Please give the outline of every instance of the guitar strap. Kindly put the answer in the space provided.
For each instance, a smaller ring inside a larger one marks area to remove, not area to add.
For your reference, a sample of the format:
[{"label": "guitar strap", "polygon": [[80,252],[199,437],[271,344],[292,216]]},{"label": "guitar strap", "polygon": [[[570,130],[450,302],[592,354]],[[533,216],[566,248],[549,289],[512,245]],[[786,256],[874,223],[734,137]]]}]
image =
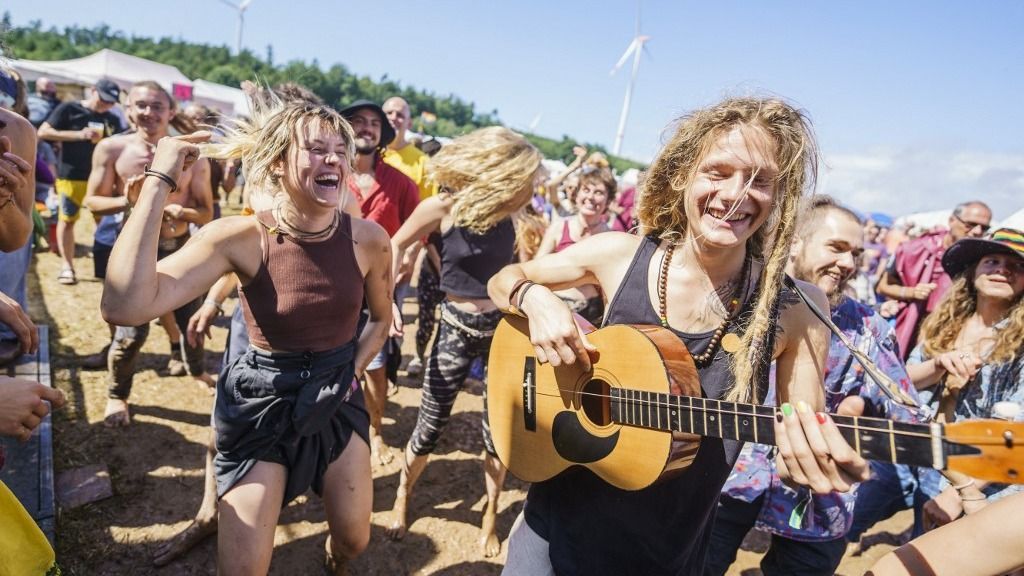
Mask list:
[{"label": "guitar strap", "polygon": [[863,352],[856,348],[834,323],[829,316],[823,313],[817,306],[799,287],[792,277],[784,275],[783,282],[785,286],[793,290],[819,320],[827,326],[830,330],[845,346],[864,368],[866,373],[875,381],[886,396],[892,401],[916,411],[927,414],[927,409],[922,407],[916,400],[907,394],[890,378],[877,368],[874,364]]}]

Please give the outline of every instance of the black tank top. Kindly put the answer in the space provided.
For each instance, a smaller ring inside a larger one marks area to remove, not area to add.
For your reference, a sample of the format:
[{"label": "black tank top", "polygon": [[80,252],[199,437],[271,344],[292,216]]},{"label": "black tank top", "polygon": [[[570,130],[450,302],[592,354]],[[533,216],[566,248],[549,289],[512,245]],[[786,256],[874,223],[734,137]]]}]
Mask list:
[{"label": "black tank top", "polygon": [[[712,522],[720,491],[742,446],[741,442],[704,437],[695,459],[684,473],[638,491],[625,491],[612,486],[584,468],[573,468],[551,480],[531,485],[525,507],[525,518],[530,527],[549,542],[549,557],[558,575],[701,575]],[[648,274],[651,260],[659,244],[658,238],[645,236],[607,312],[604,324],[661,324],[649,297]],[[720,348],[709,365],[698,369],[704,396],[710,398],[722,398],[733,381],[729,355]],[[700,354],[706,349],[713,333],[689,334],[674,330],[693,355]],[[758,402],[762,401],[767,389],[768,365],[756,372]],[[749,318],[749,310],[756,298],[755,292],[745,304],[739,318]]]},{"label": "black tank top", "polygon": [[489,279],[505,266],[513,262],[515,238],[515,231],[511,218],[506,218],[481,235],[461,227],[453,226],[441,235],[441,272],[440,287],[444,292],[464,298],[481,299],[488,297],[486,286]]}]

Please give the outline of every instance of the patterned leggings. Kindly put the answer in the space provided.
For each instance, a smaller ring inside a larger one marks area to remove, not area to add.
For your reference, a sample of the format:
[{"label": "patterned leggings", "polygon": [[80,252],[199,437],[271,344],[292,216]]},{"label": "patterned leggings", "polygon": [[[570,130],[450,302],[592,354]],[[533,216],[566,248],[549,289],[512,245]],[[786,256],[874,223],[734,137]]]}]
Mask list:
[{"label": "patterned leggings", "polygon": [[439,276],[428,259],[424,260],[420,270],[417,287],[418,315],[417,328],[415,336],[417,356],[421,358],[427,349],[430,339],[434,332],[436,322],[435,318],[436,310],[443,300],[445,295],[439,286]]},{"label": "patterned leggings", "polygon": [[[410,448],[415,455],[426,455],[433,452],[442,433],[450,418],[452,408],[468,374],[473,360],[478,357],[486,358],[495,329],[502,315],[499,310],[483,313],[469,313],[458,310],[445,300],[441,305],[442,310],[440,328],[431,353],[424,378],[421,403],[415,428],[410,439]],[[484,397],[483,434],[485,448],[489,454],[495,455],[487,418],[485,389]]]}]

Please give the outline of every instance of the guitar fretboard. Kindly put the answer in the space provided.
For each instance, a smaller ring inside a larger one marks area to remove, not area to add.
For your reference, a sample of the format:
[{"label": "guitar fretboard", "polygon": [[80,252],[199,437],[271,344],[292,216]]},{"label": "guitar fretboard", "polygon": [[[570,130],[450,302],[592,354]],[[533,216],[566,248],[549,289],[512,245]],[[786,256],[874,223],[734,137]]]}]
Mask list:
[{"label": "guitar fretboard", "polygon": [[[771,445],[775,445],[774,422],[776,407],[735,403],[703,398],[616,388],[611,388],[611,409],[612,419],[621,424]],[[956,454],[958,445],[941,441],[941,450],[935,450],[935,433],[929,425],[898,422],[877,418],[830,415],[847,442],[865,458],[904,464],[944,468],[945,454]],[[938,433],[941,440],[941,427]]]}]

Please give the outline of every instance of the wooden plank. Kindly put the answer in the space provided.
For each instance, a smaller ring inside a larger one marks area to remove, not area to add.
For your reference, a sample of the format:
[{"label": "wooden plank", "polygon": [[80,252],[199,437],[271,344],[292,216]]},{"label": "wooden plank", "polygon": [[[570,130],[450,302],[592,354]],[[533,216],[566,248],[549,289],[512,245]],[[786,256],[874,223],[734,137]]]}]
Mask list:
[{"label": "wooden plank", "polygon": [[[52,439],[52,418],[47,414],[28,442],[21,443],[11,438],[0,438],[6,454],[6,465],[0,472],[0,476],[39,525],[52,543],[54,539],[54,481]],[[40,346],[36,355],[23,355],[13,366],[7,366],[6,375],[34,380],[52,387],[49,351],[48,326],[38,326]]]}]

